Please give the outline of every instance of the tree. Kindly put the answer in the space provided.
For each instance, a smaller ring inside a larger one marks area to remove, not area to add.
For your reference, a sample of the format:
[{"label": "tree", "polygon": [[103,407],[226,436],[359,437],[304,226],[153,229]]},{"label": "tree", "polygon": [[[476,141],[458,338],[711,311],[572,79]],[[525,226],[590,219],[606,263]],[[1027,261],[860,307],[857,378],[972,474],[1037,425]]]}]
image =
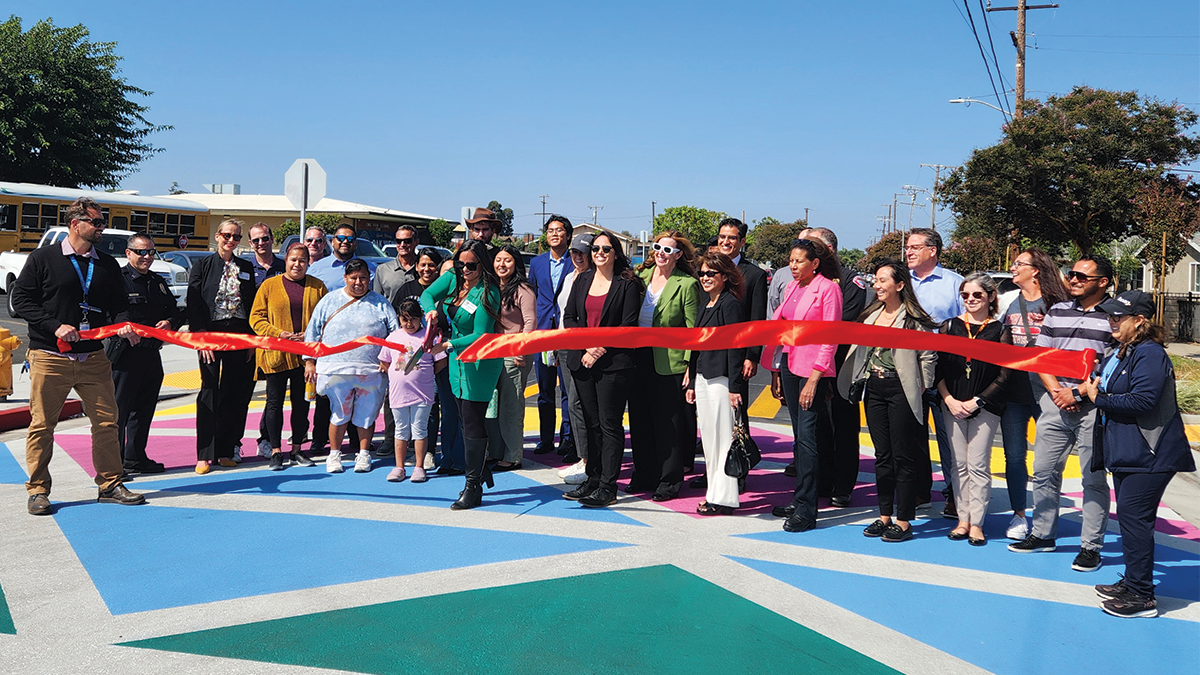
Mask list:
[{"label": "tree", "polygon": [[[316,214],[308,213],[305,217],[305,227],[320,227],[325,233],[333,233],[345,217],[341,214],[320,213]],[[300,221],[288,219],[276,228],[273,233],[276,240],[280,241],[285,237],[295,234],[300,234]]]},{"label": "tree", "polygon": [[514,213],[511,208],[504,208],[500,202],[494,200],[489,202],[487,208],[492,211],[496,218],[500,221],[501,225],[494,234],[500,236],[510,236],[513,232],[513,225]]},{"label": "tree", "polygon": [[726,213],[709,211],[705,209],[691,206],[680,206],[666,208],[654,218],[653,231],[655,235],[666,230],[675,230],[680,232],[696,246],[704,246],[710,238],[716,236],[719,222],[726,217]]},{"label": "tree", "polygon": [[1025,238],[1052,251],[1069,242],[1085,252],[1130,234],[1136,219],[1135,198],[1140,187],[1149,180],[1166,176],[1170,166],[1187,164],[1200,155],[1200,139],[1184,132],[1197,123],[1197,114],[1181,105],[1140,98],[1136,92],[1114,92],[1078,86],[1065,96],[1049,96],[1044,103],[1032,98],[1024,103],[1024,116],[1005,125],[1002,141],[993,146],[975,150],[967,163],[952,172],[944,186],[945,198],[958,217],[972,219],[986,227],[990,236],[1004,243],[1016,243]]},{"label": "tree", "polygon": [[428,225],[428,231],[435,244],[442,247],[449,247],[453,239],[454,225],[443,219],[438,218],[431,221]]},{"label": "tree", "polygon": [[188,194],[187,191],[182,189],[179,185],[177,181],[173,181],[171,185],[168,190],[168,194],[173,195]]},{"label": "tree", "polygon": [[903,234],[897,230],[884,235],[874,244],[869,246],[861,263],[860,270],[866,272],[874,264],[881,260],[888,258],[904,260],[903,252],[904,240]]},{"label": "tree", "polygon": [[841,264],[849,268],[857,269],[866,257],[866,253],[862,249],[854,248],[844,249],[838,251]]},{"label": "tree", "polygon": [[755,236],[747,251],[749,257],[758,262],[767,262],[776,270],[787,266],[792,243],[800,232],[807,227],[805,221],[800,220],[790,223],[782,223],[773,218],[767,217],[759,221],[753,230]]},{"label": "tree", "polygon": [[1189,179],[1180,179],[1174,175],[1150,180],[1139,189],[1134,200],[1134,207],[1137,219],[1137,234],[1147,242],[1141,253],[1141,260],[1153,263],[1155,275],[1159,282],[1154,285],[1160,292],[1164,287],[1165,276],[1186,254],[1188,243],[1200,228],[1200,199],[1197,188]]},{"label": "tree", "polygon": [[956,236],[939,256],[939,262],[944,266],[965,275],[975,271],[994,270],[1000,268],[1004,251],[1003,243],[994,238],[977,236],[960,237]]},{"label": "tree", "polygon": [[143,117],[148,108],[131,100],[131,96],[148,96],[152,93],[129,84],[119,74],[120,57],[115,55],[116,42],[90,42],[88,30],[82,25],[65,28],[56,27],[49,19],[40,21],[24,33],[19,17],[13,16],[0,25],[0,180],[40,183],[64,187],[117,187],[122,179],[133,172],[137,164],[162,150],[146,142],[149,135],[172,128],[166,125],[152,125]]}]

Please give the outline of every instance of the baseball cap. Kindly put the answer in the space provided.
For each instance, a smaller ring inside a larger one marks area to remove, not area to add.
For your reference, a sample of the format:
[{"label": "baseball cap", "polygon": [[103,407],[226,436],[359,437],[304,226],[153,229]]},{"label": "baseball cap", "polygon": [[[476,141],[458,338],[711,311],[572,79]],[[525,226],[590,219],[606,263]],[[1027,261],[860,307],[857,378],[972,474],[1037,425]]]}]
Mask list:
[{"label": "baseball cap", "polygon": [[1155,313],[1155,306],[1152,295],[1140,290],[1130,290],[1108,299],[1099,304],[1099,309],[1107,313],[1111,316],[1118,317],[1130,315],[1139,315],[1149,318],[1153,317]]}]

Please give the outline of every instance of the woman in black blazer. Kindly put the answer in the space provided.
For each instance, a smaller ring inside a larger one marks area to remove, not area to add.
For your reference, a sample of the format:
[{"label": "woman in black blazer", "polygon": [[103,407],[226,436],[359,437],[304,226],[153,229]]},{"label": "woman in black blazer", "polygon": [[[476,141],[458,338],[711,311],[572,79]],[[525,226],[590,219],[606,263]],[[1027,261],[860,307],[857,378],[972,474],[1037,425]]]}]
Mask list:
[{"label": "woman in black blazer", "polygon": [[[231,467],[241,460],[234,449],[244,432],[249,403],[253,393],[255,368],[255,349],[229,351],[198,350],[202,386],[197,397],[197,456],[196,473],[207,474],[214,460],[222,466]],[[187,313],[191,332],[209,331],[254,334],[249,322],[249,316],[255,297],[254,271],[251,263],[233,254],[242,237],[242,222],[230,218],[219,225],[216,232],[217,253],[198,261],[191,269],[187,297]]]},{"label": "woman in black blazer", "polygon": [[[695,403],[704,453],[707,477],[707,498],[698,505],[697,513],[703,515],[730,515],[739,505],[738,479],[725,474],[724,467],[731,444],[735,410],[743,403],[740,395],[746,348],[706,351],[692,350],[687,376],[687,402]],[[715,327],[739,323],[742,319],[743,276],[729,257],[713,247],[698,258],[700,286],[704,292],[697,327]]]},{"label": "woman in black blazer", "polygon": [[[616,503],[616,484],[624,451],[624,429],[622,417],[626,405],[634,362],[634,350],[597,347],[567,352],[566,364],[575,379],[578,395],[582,405],[590,449],[587,466],[587,481],[563,496],[589,507],[603,507]],[[570,328],[637,326],[642,297],[642,285],[635,275],[616,238],[602,232],[594,237],[591,247],[593,268],[583,273],[574,284],[563,315],[563,327]]]}]

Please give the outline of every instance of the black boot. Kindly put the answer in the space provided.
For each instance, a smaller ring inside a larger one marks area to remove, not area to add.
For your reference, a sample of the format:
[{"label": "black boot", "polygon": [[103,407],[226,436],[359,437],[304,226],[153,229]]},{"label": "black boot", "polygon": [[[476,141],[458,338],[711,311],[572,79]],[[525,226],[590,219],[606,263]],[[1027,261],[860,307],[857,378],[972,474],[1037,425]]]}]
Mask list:
[{"label": "black boot", "polygon": [[486,464],[487,438],[476,439],[464,438],[464,450],[466,469],[466,481],[464,489],[457,500],[450,506],[454,510],[462,510],[474,508],[481,505],[482,490],[481,483],[486,482],[490,488],[494,486],[491,470]]}]

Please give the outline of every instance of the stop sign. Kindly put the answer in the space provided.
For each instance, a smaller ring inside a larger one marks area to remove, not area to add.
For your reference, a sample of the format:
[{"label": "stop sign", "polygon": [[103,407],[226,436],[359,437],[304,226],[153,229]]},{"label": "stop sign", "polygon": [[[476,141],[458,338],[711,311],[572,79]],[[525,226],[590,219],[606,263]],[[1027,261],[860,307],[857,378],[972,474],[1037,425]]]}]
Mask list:
[{"label": "stop sign", "polygon": [[[306,210],[312,209],[326,195],[326,173],[314,159],[297,159],[285,174],[285,195],[294,208]],[[307,168],[307,201],[304,197],[305,193],[304,189],[306,168]]]}]

